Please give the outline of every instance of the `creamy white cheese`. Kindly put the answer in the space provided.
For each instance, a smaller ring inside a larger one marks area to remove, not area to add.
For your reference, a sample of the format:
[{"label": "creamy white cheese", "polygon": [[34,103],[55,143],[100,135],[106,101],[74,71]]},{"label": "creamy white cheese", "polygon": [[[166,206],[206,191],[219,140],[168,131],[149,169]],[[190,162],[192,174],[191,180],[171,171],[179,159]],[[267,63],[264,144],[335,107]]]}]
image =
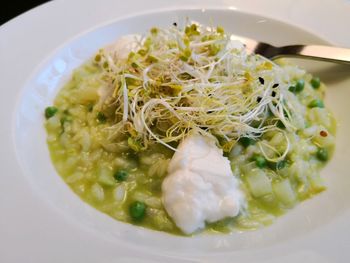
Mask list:
[{"label": "creamy white cheese", "polygon": [[237,216],[244,201],[243,195],[239,188],[239,183],[236,177],[232,173],[229,160],[223,156],[222,150],[217,147],[214,140],[200,135],[191,135],[181,142],[168,167],[168,175],[163,182],[162,187],[162,198],[165,209],[172,218],[177,226],[187,235],[205,227],[205,222],[214,222],[227,217],[233,217]]}]

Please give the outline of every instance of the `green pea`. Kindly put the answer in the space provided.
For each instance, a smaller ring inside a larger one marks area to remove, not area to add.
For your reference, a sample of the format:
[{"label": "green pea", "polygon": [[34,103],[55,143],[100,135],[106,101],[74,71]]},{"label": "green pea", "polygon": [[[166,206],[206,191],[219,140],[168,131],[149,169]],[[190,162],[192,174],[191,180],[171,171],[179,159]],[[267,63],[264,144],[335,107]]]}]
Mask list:
[{"label": "green pea", "polygon": [[136,221],[139,221],[143,219],[145,215],[146,209],[146,204],[142,202],[136,201],[132,203],[131,203],[129,207],[129,213],[132,219]]},{"label": "green pea", "polygon": [[287,162],[285,160],[281,160],[283,161],[280,161],[276,163],[276,170],[280,170],[284,168],[286,166]]},{"label": "green pea", "polygon": [[257,142],[255,140],[247,137],[241,137],[239,140],[240,143],[246,148],[251,145],[253,145]]},{"label": "green pea", "polygon": [[322,100],[316,99],[314,100],[313,100],[309,103],[308,107],[310,108],[314,108],[316,107],[320,108],[324,108],[324,104]]},{"label": "green pea", "polygon": [[294,86],[290,86],[288,90],[293,93],[296,93],[296,87]]},{"label": "green pea", "polygon": [[296,94],[296,93],[300,93],[304,88],[305,84],[305,81],[303,79],[299,79],[296,83],[295,85],[289,87],[289,91]]},{"label": "green pea", "polygon": [[117,181],[122,182],[120,181],[124,181],[126,180],[128,176],[128,172],[124,170],[119,170],[115,172],[114,177]]},{"label": "green pea", "polygon": [[257,167],[262,168],[266,167],[267,163],[266,159],[262,156],[258,155],[259,156],[255,156],[255,163]]},{"label": "green pea", "polygon": [[319,148],[316,154],[316,155],[319,160],[324,162],[328,160],[329,156],[329,154],[327,150],[328,149],[323,148]]},{"label": "green pea", "polygon": [[274,162],[269,162],[268,165],[270,169],[275,170],[280,170],[284,168],[287,164],[287,161],[283,160],[282,161]]},{"label": "green pea", "polygon": [[312,86],[314,89],[318,89],[320,86],[321,85],[320,78],[316,77],[312,78],[310,82]]},{"label": "green pea", "polygon": [[305,85],[305,81],[303,79],[299,79],[296,84],[296,91],[297,93],[302,91],[303,90]]},{"label": "green pea", "polygon": [[104,114],[105,113],[99,112],[97,114],[97,118],[98,122],[103,123],[105,123],[107,118],[106,117]]},{"label": "green pea", "polygon": [[48,119],[54,116],[58,111],[58,109],[57,108],[53,106],[50,106],[46,108],[45,111],[45,117]]}]

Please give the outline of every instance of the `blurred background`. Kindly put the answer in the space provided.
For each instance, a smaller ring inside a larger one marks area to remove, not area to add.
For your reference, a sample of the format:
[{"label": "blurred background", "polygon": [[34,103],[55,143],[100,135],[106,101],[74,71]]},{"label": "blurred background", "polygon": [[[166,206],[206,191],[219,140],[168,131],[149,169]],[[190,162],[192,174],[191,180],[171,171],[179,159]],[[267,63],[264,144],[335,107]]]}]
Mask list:
[{"label": "blurred background", "polygon": [[11,19],[45,2],[50,2],[47,0],[7,0],[9,1],[4,1],[1,3],[0,14],[0,25],[4,24],[5,23]]}]

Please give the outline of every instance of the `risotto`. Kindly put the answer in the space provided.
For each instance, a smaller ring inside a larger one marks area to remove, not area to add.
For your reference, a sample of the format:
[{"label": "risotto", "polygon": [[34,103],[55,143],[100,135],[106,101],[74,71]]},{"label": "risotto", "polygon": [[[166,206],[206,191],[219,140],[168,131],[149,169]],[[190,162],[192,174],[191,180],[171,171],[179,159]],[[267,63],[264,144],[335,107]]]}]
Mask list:
[{"label": "risotto", "polygon": [[106,48],[99,50],[93,58],[75,70],[70,81],[60,90],[52,105],[45,109],[47,139],[53,163],[60,176],[81,199],[117,220],[175,234],[192,234],[201,231],[225,233],[240,229],[254,230],[273,222],[276,217],[284,213],[300,202],[324,190],[325,186],[319,172],[330,158],[334,149],[335,120],[323,101],[326,89],[320,79],[285,61],[271,61],[261,56],[247,53],[243,45],[226,34],[222,28],[209,28],[191,23],[183,29],[172,27],[167,29],[153,28],[144,36],[130,36]]}]

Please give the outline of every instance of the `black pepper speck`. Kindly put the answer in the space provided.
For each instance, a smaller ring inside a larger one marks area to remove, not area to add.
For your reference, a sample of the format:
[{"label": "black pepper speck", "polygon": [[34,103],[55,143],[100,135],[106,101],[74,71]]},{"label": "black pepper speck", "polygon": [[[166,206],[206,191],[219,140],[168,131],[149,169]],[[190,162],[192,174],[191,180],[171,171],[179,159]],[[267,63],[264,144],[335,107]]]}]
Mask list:
[{"label": "black pepper speck", "polygon": [[261,77],[257,78],[259,79],[259,81],[263,86],[264,84],[264,79]]}]

